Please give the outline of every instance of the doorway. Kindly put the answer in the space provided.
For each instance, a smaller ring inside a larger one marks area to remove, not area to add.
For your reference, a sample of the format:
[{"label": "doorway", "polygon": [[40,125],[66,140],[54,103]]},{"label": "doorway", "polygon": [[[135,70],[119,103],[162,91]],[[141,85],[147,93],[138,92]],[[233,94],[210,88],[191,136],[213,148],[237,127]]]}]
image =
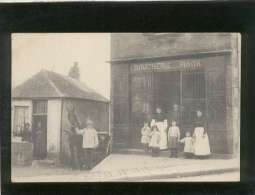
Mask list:
[{"label": "doorway", "polygon": [[33,141],[34,147],[33,154],[35,159],[45,159],[47,156],[47,101],[34,101],[33,104],[33,120],[32,127]]},{"label": "doorway", "polygon": [[177,124],[181,130],[181,136],[184,136],[185,132],[188,131],[193,132],[193,127],[196,115],[196,110],[200,110],[205,116],[206,103],[205,90],[206,83],[204,71],[200,70],[188,70],[190,71],[176,70],[178,71],[154,72],[148,72],[132,74],[131,79],[131,106],[130,129],[130,137],[127,137],[131,148],[142,148],[141,139],[141,129],[145,120],[152,119],[153,116],[157,107],[161,107],[163,115],[169,120],[175,104],[177,105],[179,114]]},{"label": "doorway", "polygon": [[180,71],[173,71],[169,72],[155,72],[154,75],[154,111],[155,111],[157,106],[161,108],[163,113],[165,114],[169,112],[173,107],[175,105],[180,105],[180,97],[181,93],[180,82],[181,84],[180,75]]},{"label": "doorway", "polygon": [[158,72],[154,72],[154,112],[156,107],[160,107],[163,113],[168,121],[168,125],[170,125],[171,114],[172,116],[175,105],[178,113],[178,119],[177,124],[183,132],[181,134],[183,137],[186,131],[193,132],[193,127],[196,115],[196,111],[199,110],[205,115],[206,104],[205,89],[205,84],[206,84],[204,71],[199,70],[192,71],[180,71]]}]

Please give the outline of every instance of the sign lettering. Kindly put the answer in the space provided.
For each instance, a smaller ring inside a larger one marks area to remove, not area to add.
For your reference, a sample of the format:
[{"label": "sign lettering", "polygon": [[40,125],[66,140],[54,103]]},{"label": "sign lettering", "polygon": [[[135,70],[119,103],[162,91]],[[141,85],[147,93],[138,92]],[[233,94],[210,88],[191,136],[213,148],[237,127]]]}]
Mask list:
[{"label": "sign lettering", "polygon": [[201,64],[199,60],[180,60],[182,61],[164,62],[152,63],[134,64],[131,65],[131,72],[152,71],[161,71],[180,70],[188,70],[197,69],[201,68]]}]

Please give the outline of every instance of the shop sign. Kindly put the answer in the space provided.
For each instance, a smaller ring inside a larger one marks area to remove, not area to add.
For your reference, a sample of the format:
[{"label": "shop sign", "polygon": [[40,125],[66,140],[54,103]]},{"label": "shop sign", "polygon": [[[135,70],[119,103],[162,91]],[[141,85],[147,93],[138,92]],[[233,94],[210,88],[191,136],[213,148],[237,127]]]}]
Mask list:
[{"label": "shop sign", "polygon": [[201,68],[201,62],[198,60],[177,60],[179,61],[166,62],[148,63],[132,64],[131,67],[131,72],[135,72],[152,71],[161,71],[186,70],[190,70],[197,69]]}]

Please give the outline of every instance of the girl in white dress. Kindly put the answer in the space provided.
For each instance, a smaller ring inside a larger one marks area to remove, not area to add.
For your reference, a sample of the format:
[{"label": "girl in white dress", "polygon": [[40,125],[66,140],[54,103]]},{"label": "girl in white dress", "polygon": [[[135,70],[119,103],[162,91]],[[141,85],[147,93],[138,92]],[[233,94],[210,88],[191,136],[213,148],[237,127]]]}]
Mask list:
[{"label": "girl in white dress", "polygon": [[156,125],[152,126],[152,129],[150,142],[149,146],[151,149],[151,153],[152,157],[156,157],[160,155],[159,154],[160,150],[159,151],[160,145],[160,134]]},{"label": "girl in white dress", "polygon": [[149,145],[150,141],[151,130],[148,124],[148,122],[145,122],[144,125],[141,130],[141,136],[142,134],[141,138],[141,142],[144,148],[145,153],[148,153],[149,149]]},{"label": "girl in white dress", "polygon": [[185,137],[179,141],[181,142],[179,143],[183,143],[184,145],[184,157],[189,159],[190,158],[194,157],[193,156],[194,150],[193,143],[194,141],[192,137],[191,136],[190,132],[186,132],[185,135]]}]

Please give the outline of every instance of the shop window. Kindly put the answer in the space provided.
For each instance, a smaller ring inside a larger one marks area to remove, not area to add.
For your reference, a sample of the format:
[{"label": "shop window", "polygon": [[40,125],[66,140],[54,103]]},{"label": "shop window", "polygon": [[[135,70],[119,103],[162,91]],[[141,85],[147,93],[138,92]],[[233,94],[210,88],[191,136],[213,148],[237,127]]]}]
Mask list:
[{"label": "shop window", "polygon": [[183,98],[192,98],[194,99],[205,98],[205,78],[204,73],[185,73],[187,74],[183,74],[183,80],[182,78],[183,85],[182,90]]},{"label": "shop window", "polygon": [[183,125],[188,129],[193,128],[193,124],[195,120],[196,116],[196,111],[198,110],[202,111],[206,118],[207,114],[205,112],[205,85],[206,85],[204,73],[200,72],[184,72],[182,76],[182,107],[183,105],[182,121]]},{"label": "shop window", "polygon": [[150,90],[152,87],[152,75],[149,73],[144,73],[142,74],[138,74],[132,75],[131,81],[131,85],[133,88],[133,90],[138,91],[143,91]]},{"label": "shop window", "polygon": [[26,123],[30,122],[28,120],[28,108],[30,107],[26,106],[15,106],[14,109],[14,117],[13,132],[13,136],[16,137],[20,137],[22,134],[24,127],[25,123]]}]

